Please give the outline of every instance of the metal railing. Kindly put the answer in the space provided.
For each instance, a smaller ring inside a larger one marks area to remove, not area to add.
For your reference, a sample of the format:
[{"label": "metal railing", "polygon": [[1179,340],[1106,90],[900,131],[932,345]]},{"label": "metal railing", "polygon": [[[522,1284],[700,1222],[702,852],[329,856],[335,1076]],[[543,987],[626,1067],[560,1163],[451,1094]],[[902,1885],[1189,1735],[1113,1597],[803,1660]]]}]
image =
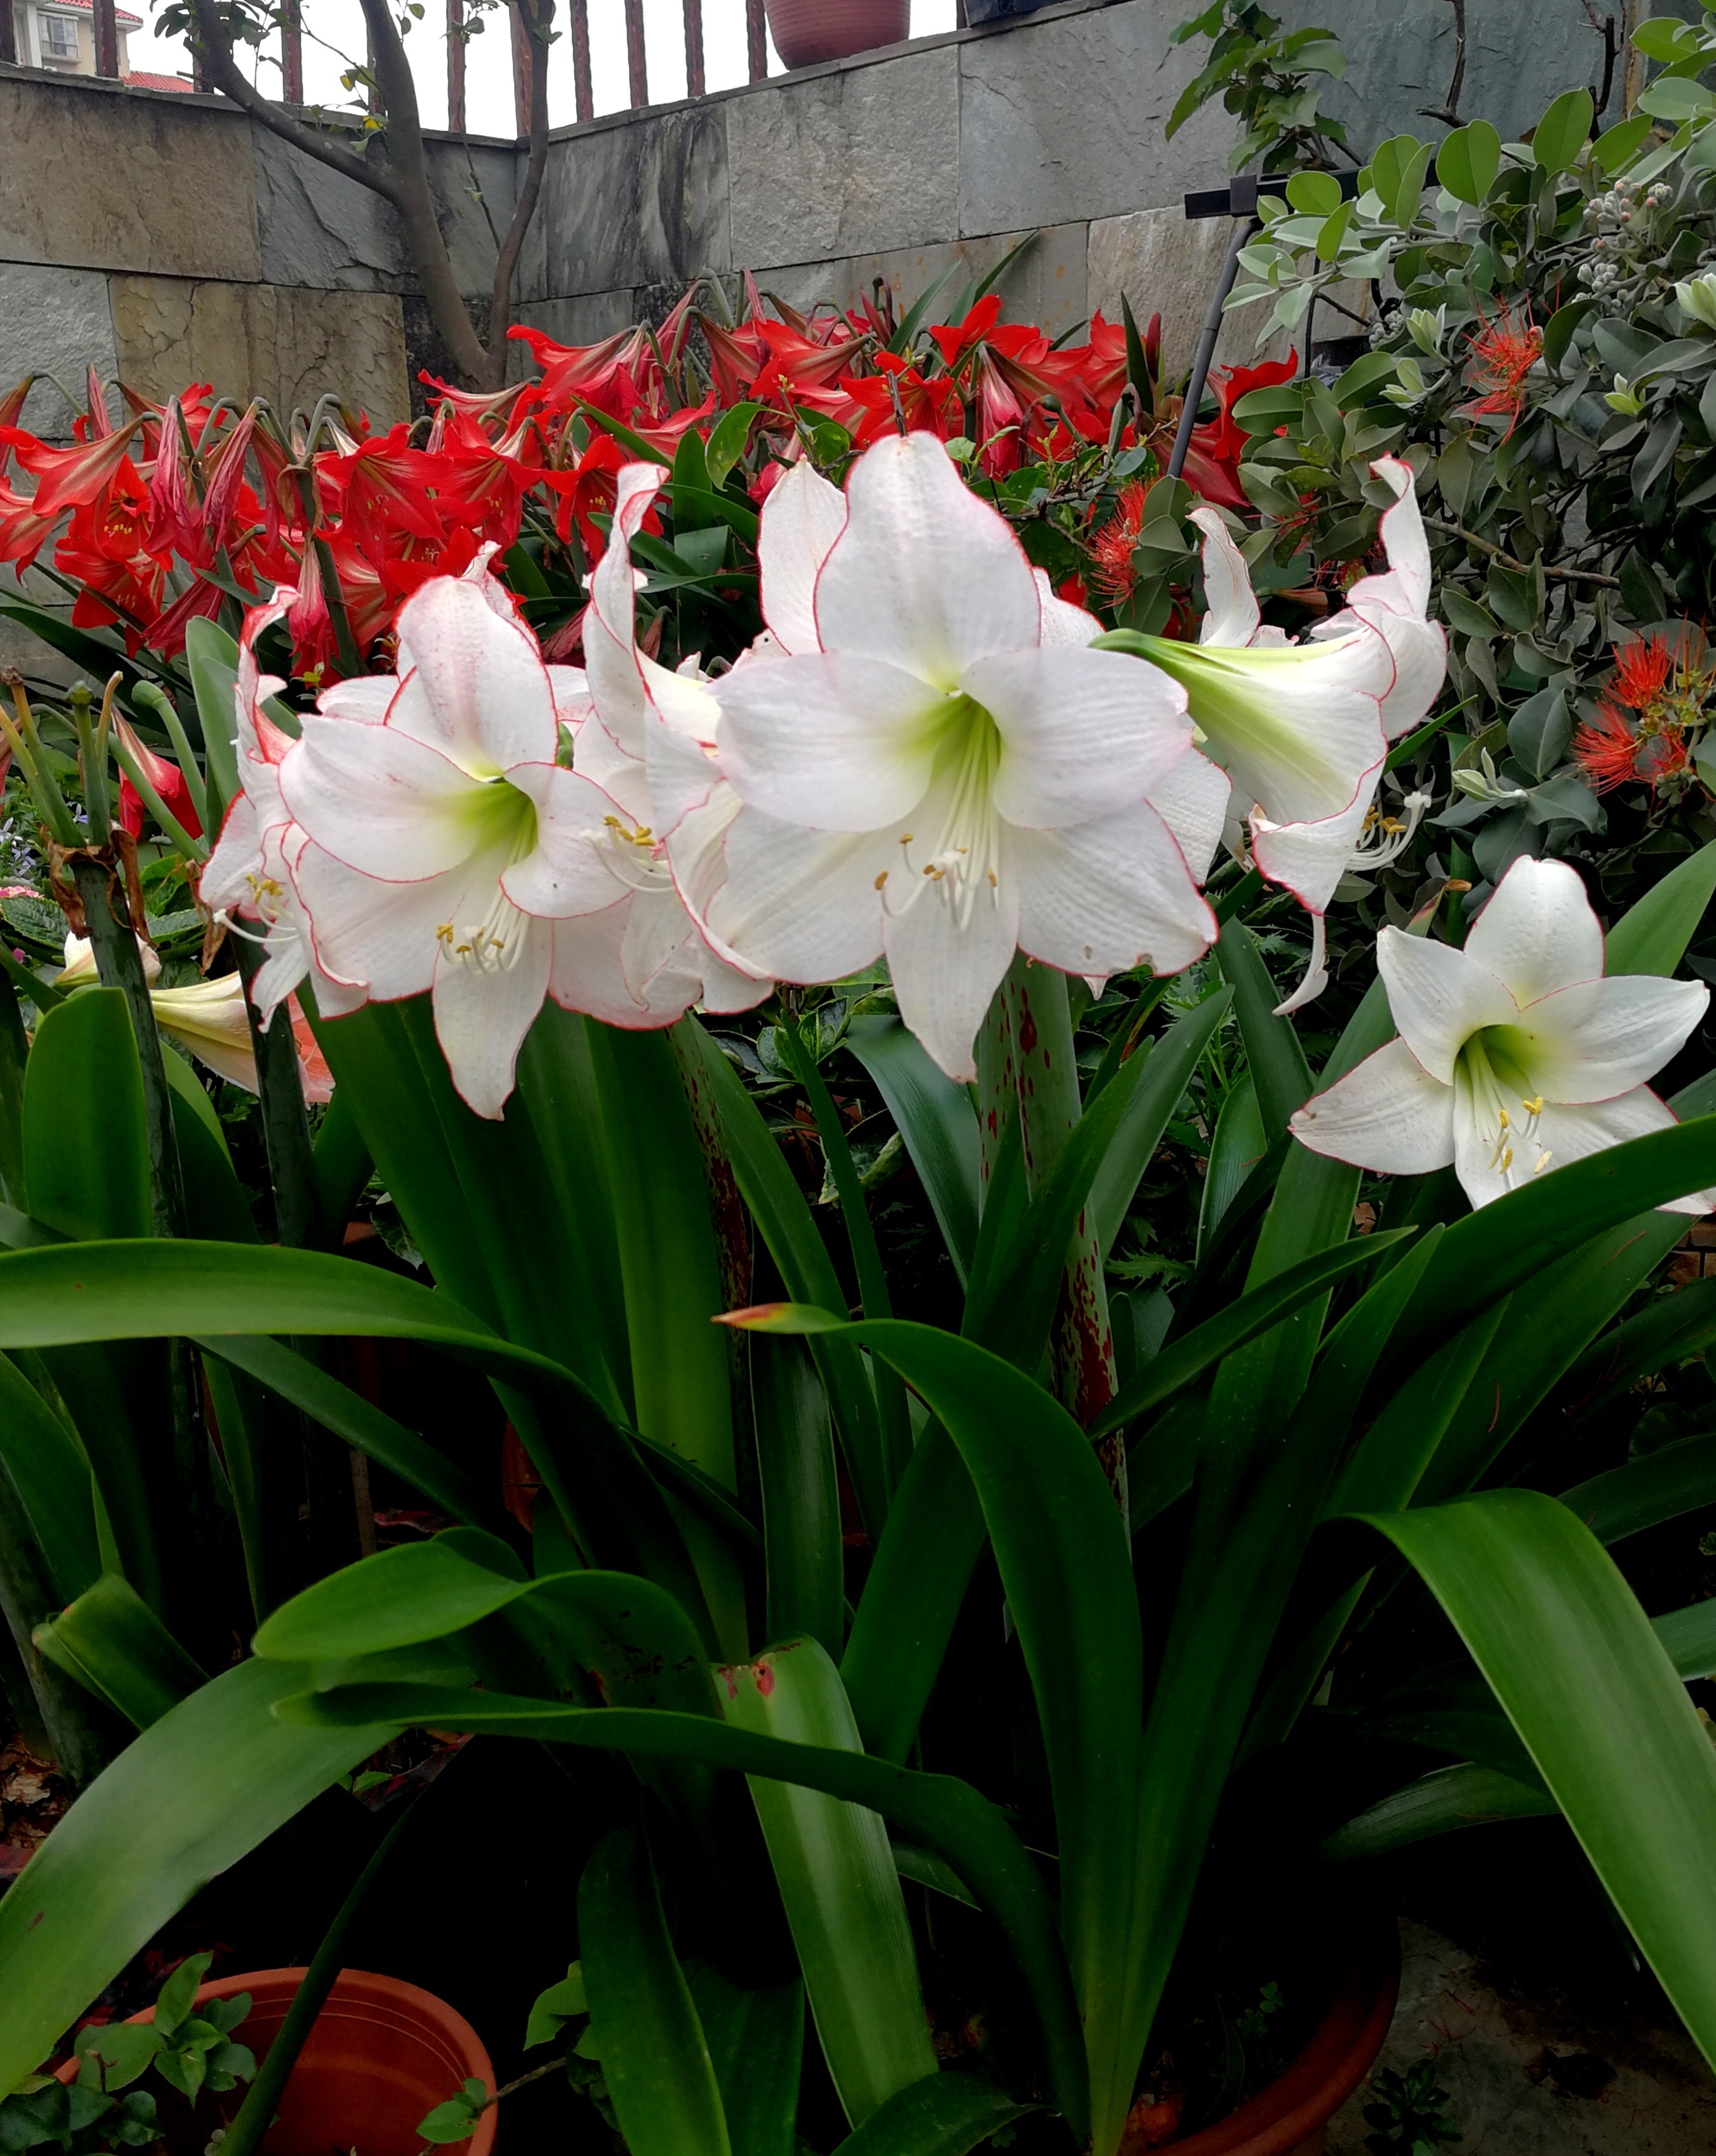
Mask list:
[{"label": "metal railing", "polygon": [[[448,126],[455,134],[466,131],[465,0],[446,0]],[[577,121],[583,122],[594,117],[587,0],[565,0],[570,26]],[[305,100],[301,0],[285,0],[280,36],[281,99],[287,105],[301,105]],[[623,0],[630,110],[650,104],[643,0]],[[521,137],[528,134],[533,49],[518,6],[509,7],[516,126]],[[116,80],[120,75],[116,0],[92,0],[95,74]],[[706,94],[702,0],[682,0],[687,96],[698,99]],[[768,74],[764,0],[745,0],[748,80],[759,82]],[[0,0],[0,63],[18,63],[11,0]],[[210,87],[193,55],[193,80],[198,90]]]}]

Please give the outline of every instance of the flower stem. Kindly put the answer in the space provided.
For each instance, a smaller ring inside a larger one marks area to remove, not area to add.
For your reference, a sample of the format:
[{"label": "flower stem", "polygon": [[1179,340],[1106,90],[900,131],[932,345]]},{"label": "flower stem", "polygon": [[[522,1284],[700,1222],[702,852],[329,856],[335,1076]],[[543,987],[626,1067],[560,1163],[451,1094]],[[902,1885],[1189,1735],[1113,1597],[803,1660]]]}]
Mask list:
[{"label": "flower stem", "polygon": [[192,804],[205,834],[209,831],[208,801],[202,772],[175,706],[166,693],[152,682],[140,682],[132,692],[133,705],[154,712],[164,726],[177,753]]}]

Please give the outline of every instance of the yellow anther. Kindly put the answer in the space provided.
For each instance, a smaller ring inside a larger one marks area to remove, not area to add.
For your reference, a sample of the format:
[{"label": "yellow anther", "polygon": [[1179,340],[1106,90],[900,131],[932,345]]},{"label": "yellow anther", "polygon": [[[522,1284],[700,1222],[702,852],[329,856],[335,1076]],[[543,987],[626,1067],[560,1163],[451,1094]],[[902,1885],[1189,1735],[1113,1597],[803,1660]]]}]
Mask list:
[{"label": "yellow anther", "polygon": [[1499,1111],[1498,1117],[1500,1128],[1504,1132],[1510,1127],[1510,1119],[1507,1111],[1503,1109]]},{"label": "yellow anther", "polygon": [[888,879],[888,871],[883,870],[876,877],[873,887],[878,891],[881,891]]},{"label": "yellow anther", "polygon": [[1551,1162],[1554,1154],[1549,1150],[1544,1150],[1539,1155],[1532,1171],[1534,1175],[1541,1173]]},{"label": "yellow anther", "polygon": [[1544,1097],[1540,1095],[1531,1099],[1523,1101],[1522,1105],[1528,1116],[1534,1117],[1541,1114],[1544,1105]]},{"label": "yellow anther", "polygon": [[1500,1168],[1504,1174],[1510,1170],[1513,1158],[1513,1147],[1509,1147],[1503,1151],[1500,1163]]}]

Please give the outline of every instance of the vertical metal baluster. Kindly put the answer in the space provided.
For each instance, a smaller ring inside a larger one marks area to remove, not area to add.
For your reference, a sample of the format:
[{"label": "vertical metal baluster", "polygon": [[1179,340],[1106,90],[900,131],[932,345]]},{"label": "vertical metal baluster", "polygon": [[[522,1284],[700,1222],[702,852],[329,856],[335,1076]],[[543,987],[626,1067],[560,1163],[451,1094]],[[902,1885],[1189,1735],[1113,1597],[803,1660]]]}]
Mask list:
[{"label": "vertical metal baluster", "polygon": [[450,132],[463,133],[466,127],[466,48],[463,33],[464,21],[463,0],[446,0],[446,21],[448,124]]},{"label": "vertical metal baluster", "polygon": [[749,80],[753,82],[765,80],[768,72],[767,33],[763,0],[746,0],[746,18]]},{"label": "vertical metal baluster", "polygon": [[688,97],[700,98],[705,95],[705,63],[701,0],[683,0],[686,60],[686,85]]},{"label": "vertical metal baluster", "polygon": [[628,53],[630,105],[634,110],[648,105],[649,99],[642,0],[624,0],[624,17]]},{"label": "vertical metal baluster", "polygon": [[593,118],[593,110],[587,0],[569,0],[575,90],[577,121],[584,122]]},{"label": "vertical metal baluster", "polygon": [[285,0],[281,32],[281,94],[284,103],[293,107],[304,105],[302,40],[300,0]]},{"label": "vertical metal baluster", "polygon": [[515,0],[508,9],[511,38],[515,105],[516,133],[521,139],[530,135],[532,73],[537,62],[525,11],[529,0]]},{"label": "vertical metal baluster", "polygon": [[97,76],[116,80],[119,75],[118,43],[116,0],[93,0],[94,70]]}]

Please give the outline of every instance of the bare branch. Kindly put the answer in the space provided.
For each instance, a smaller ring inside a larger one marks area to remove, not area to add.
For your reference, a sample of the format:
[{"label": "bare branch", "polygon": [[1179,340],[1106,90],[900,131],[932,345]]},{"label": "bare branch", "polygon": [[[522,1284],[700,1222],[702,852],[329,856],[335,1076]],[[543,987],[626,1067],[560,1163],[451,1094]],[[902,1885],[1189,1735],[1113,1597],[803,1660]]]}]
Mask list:
[{"label": "bare branch", "polygon": [[388,167],[374,164],[326,134],[303,122],[265,96],[244,74],[234,59],[232,45],[213,0],[191,0],[200,34],[203,62],[213,85],[285,141],[398,206],[396,182]]},{"label": "bare branch", "polygon": [[1466,0],[1451,0],[1455,21],[1455,57],[1448,91],[1443,104],[1440,108],[1419,108],[1421,116],[1439,120],[1452,129],[1462,126],[1458,110],[1467,63],[1467,33]]}]

